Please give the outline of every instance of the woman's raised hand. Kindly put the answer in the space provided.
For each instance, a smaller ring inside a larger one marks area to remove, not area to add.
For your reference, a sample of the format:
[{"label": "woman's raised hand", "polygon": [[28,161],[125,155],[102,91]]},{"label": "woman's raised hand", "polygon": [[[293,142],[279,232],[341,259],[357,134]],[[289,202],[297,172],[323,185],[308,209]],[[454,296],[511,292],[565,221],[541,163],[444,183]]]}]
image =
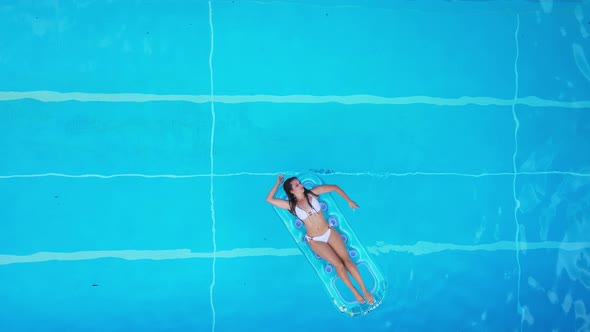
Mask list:
[{"label": "woman's raised hand", "polygon": [[279,174],[277,178],[277,182],[278,184],[282,183],[282,182],[284,178],[284,174]]}]

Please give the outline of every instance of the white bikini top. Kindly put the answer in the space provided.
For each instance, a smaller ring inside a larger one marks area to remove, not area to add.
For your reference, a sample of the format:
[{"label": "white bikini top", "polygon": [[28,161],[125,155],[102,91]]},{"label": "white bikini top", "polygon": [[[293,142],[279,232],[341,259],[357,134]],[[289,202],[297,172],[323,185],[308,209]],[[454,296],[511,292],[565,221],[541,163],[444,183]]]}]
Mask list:
[{"label": "white bikini top", "polygon": [[319,213],[321,209],[319,202],[315,197],[316,196],[312,196],[311,204],[312,210],[313,211],[307,212],[300,208],[296,205],[295,210],[297,217],[302,221],[306,219],[311,215],[315,213]]}]

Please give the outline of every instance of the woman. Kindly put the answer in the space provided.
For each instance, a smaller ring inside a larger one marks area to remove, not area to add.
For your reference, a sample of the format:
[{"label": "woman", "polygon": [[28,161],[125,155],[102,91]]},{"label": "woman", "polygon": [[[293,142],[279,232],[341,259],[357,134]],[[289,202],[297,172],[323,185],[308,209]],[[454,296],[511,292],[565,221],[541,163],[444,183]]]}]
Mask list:
[{"label": "woman", "polygon": [[[280,174],[275,184],[267,195],[266,200],[267,202],[280,208],[288,210],[299,218],[304,223],[306,230],[306,238],[312,250],[335,267],[338,275],[352,292],[359,303],[364,303],[366,299],[370,305],[375,301],[373,296],[366,288],[356,265],[351,259],[343,241],[338,231],[329,225],[320,207],[317,197],[321,194],[335,191],[346,199],[351,209],[360,208],[357,204],[349,198],[343,190],[336,185],[319,185],[310,190],[304,187],[296,177],[287,178],[282,187],[288,196],[288,200],[273,198],[285,175]],[[360,287],[363,295],[352,285],[348,272],[352,275]]]}]

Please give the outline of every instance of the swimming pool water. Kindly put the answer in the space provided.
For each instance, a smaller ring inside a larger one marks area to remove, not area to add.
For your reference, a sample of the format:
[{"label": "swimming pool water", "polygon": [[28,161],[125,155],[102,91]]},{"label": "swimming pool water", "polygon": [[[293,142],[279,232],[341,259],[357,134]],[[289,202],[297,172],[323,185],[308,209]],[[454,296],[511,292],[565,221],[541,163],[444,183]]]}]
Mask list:
[{"label": "swimming pool water", "polygon": [[[589,1],[332,1],[112,1],[73,0],[29,2],[11,1],[0,4],[0,331],[327,331],[589,331],[590,327],[590,13]],[[279,173],[292,175],[313,172],[326,182],[339,185],[361,208],[342,212],[387,280],[389,289],[383,304],[366,316],[350,318],[336,311],[317,276],[270,205],[263,200]]]}]

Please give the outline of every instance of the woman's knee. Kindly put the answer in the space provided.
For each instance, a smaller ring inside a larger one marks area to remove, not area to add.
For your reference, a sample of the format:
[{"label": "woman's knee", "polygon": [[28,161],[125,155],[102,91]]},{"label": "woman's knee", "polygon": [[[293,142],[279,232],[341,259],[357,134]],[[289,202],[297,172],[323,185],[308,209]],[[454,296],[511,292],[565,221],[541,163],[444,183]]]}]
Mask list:
[{"label": "woman's knee", "polygon": [[339,259],[336,259],[332,264],[336,270],[345,271],[346,271],[346,266],[344,262]]},{"label": "woman's knee", "polygon": [[346,257],[346,258],[342,260],[343,263],[346,268],[350,268],[351,267],[356,266],[353,261],[352,261],[350,257]]}]

